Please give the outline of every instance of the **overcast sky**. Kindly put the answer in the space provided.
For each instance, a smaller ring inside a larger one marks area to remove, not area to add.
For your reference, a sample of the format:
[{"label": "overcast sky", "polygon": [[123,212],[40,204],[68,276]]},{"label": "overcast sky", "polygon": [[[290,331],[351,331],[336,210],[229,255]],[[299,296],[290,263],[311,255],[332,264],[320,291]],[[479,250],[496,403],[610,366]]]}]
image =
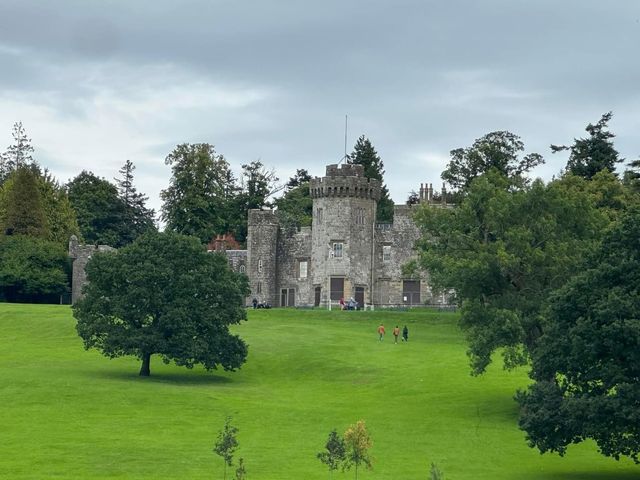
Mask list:
[{"label": "overcast sky", "polygon": [[64,182],[86,169],[111,180],[127,158],[135,162],[137,188],[150,196],[150,207],[160,210],[159,191],[168,186],[170,172],[163,160],[178,142],[212,142],[239,173],[241,164],[259,159],[286,180],[298,168],[307,168],[312,175],[322,175],[326,164],[339,162],[344,152],[344,115],[349,115],[348,150],[362,133],[372,141],[385,163],[385,179],[395,203],[402,203],[421,181],[437,183],[453,148],[469,146],[477,138],[493,130],[509,130],[521,136],[527,150],[543,154],[548,163],[534,172],[547,180],[566,164],[566,155],[550,155],[549,143],[565,144],[585,134],[584,127],[611,109],[615,113],[609,127],[617,135],[616,148],[629,160],[640,157],[640,0],[551,0],[429,1],[425,0],[219,1],[58,1],[0,0],[0,150],[11,143],[12,123],[22,121],[34,144],[36,159]]}]

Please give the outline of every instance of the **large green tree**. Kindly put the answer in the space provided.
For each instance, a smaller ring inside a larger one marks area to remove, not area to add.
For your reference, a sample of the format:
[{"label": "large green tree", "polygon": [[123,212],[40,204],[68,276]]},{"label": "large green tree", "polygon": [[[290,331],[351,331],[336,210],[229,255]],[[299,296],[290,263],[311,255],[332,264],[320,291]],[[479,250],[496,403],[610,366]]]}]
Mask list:
[{"label": "large green tree", "polygon": [[383,162],[370,140],[362,134],[355,143],[353,152],[349,156],[349,163],[362,165],[364,168],[364,173],[366,177],[376,179],[381,182],[381,197],[378,203],[376,219],[380,222],[393,222],[393,217],[394,203],[389,197],[389,193],[383,177],[385,172]]},{"label": "large green tree", "polygon": [[233,370],[240,367],[246,359],[247,346],[239,337],[229,332],[229,326],[245,320],[244,297],[248,290],[245,276],[232,272],[225,257],[215,253],[207,253],[197,238],[171,233],[150,233],[140,237],[133,243],[113,253],[100,253],[93,255],[86,268],[88,283],[84,291],[85,297],[74,305],[73,309],[77,322],[77,330],[86,348],[96,348],[110,358],[131,354],[142,360],[140,375],[149,376],[151,355],[158,354],[166,361],[190,368],[199,363],[209,370],[220,366],[226,370]]},{"label": "large green tree", "polygon": [[544,333],[533,356],[533,367],[530,375],[535,382],[525,391],[517,395],[521,406],[520,427],[526,431],[529,442],[542,452],[553,451],[564,454],[568,445],[592,438],[603,454],[614,457],[629,456],[637,463],[640,449],[640,209],[637,205],[629,210],[606,236],[601,247],[593,255],[588,269],[580,272],[550,300],[550,307],[544,322]]},{"label": "large green tree", "polygon": [[52,302],[57,303],[60,295],[68,292],[68,271],[69,263],[66,249],[62,244],[39,238],[22,235],[3,236],[3,234],[0,238],[0,299],[12,302],[27,302],[31,303]]},{"label": "large green tree", "polygon": [[167,156],[165,163],[171,167],[172,173],[169,187],[160,193],[163,201],[161,218],[165,221],[168,230],[183,234],[196,236],[204,243],[210,241],[212,237],[229,231],[234,219],[238,215],[237,196],[237,187],[228,162],[221,154],[217,154],[213,146],[206,143],[197,144],[180,144]]},{"label": "large green tree", "polygon": [[454,149],[450,153],[451,159],[440,177],[455,189],[464,192],[475,178],[491,170],[495,170],[508,178],[521,177],[535,167],[545,162],[543,157],[536,153],[530,153],[520,157],[524,149],[524,145],[519,136],[507,131],[493,131],[475,140],[471,147]]},{"label": "large green tree", "polygon": [[83,171],[69,182],[67,188],[69,199],[76,213],[81,234],[86,242],[94,244],[104,244],[118,248],[131,242],[132,238],[127,218],[126,206],[119,196],[115,185],[103,178],[98,177],[91,172]]},{"label": "large green tree", "polygon": [[586,255],[596,246],[611,219],[608,211],[597,207],[597,198],[586,189],[586,180],[570,176],[547,183],[537,180],[530,184],[516,176],[508,178],[495,168],[470,182],[462,201],[454,208],[441,208],[425,205],[418,210],[416,221],[424,233],[418,247],[420,263],[429,274],[434,287],[445,290],[453,289],[462,311],[461,324],[467,335],[472,368],[475,373],[483,372],[491,360],[492,352],[501,349],[506,367],[523,364],[538,344],[543,331],[541,312],[550,293],[564,284],[582,265]]},{"label": "large green tree", "polygon": [[571,174],[590,179],[603,169],[614,172],[616,164],[622,161],[613,143],[614,134],[608,130],[608,124],[612,117],[613,113],[609,112],[604,114],[596,124],[588,124],[586,130],[589,136],[585,138],[575,139],[573,145],[569,146],[564,146],[551,145],[551,149],[553,153],[566,150],[570,151],[570,154],[566,169]]}]

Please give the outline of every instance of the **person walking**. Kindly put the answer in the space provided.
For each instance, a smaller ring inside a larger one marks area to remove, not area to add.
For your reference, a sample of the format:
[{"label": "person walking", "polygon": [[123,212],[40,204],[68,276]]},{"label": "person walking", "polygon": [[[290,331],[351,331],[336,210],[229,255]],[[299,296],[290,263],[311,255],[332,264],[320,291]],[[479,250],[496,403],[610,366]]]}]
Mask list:
[{"label": "person walking", "polygon": [[408,329],[406,325],[403,328],[402,335],[402,339],[404,342],[408,342]]},{"label": "person walking", "polygon": [[383,324],[381,323],[377,330],[377,331],[379,335],[379,341],[383,341],[383,340],[385,333],[385,329]]},{"label": "person walking", "polygon": [[397,324],[393,330],[394,339],[394,343],[397,344],[398,342],[398,338],[400,334],[400,330],[398,325]]}]

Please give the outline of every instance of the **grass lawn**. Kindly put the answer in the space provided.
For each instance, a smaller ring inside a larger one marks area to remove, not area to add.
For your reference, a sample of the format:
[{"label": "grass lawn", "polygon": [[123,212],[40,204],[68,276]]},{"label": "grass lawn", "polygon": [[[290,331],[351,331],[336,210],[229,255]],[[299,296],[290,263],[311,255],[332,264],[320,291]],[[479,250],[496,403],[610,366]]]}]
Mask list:
[{"label": "grass lawn", "polygon": [[[0,478],[17,479],[65,478],[196,479],[222,479],[222,460],[210,451],[227,414],[240,429],[238,457],[244,457],[249,479],[328,479],[328,473],[314,456],[321,450],[332,427],[342,433],[349,424],[364,418],[373,438],[374,470],[361,472],[360,479],[428,479],[428,464],[435,461],[448,479],[624,480],[640,478],[640,468],[625,460],[620,462],[600,456],[591,442],[571,447],[565,457],[543,455],[527,447],[522,433],[517,427],[517,407],[512,398],[516,389],[527,385],[526,371],[505,372],[496,364],[481,378],[470,377],[463,338],[455,325],[455,315],[432,312],[339,312],[283,310],[249,311],[249,321],[236,329],[251,347],[247,364],[236,373],[215,372],[164,365],[158,357],[152,357],[151,378],[138,378],[139,363],[135,358],[107,359],[95,351],[84,351],[68,306],[0,305]],[[394,345],[391,330],[396,323],[410,327],[410,343]],[[388,334],[383,342],[377,341],[376,326],[383,320]],[[353,471],[334,475],[333,479],[353,478]]]}]

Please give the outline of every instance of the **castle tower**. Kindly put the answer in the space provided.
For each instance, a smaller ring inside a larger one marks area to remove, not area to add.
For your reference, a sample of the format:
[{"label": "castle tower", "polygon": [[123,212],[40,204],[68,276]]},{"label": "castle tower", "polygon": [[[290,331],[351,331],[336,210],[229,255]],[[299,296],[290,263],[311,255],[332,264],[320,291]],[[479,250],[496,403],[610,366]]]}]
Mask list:
[{"label": "castle tower", "polygon": [[350,164],[326,166],[326,177],[312,179],[310,183],[310,191],[313,202],[312,250],[311,262],[312,282],[315,289],[315,303],[326,304],[330,299],[335,302],[342,298],[354,297],[361,305],[371,302],[373,297],[373,270],[375,223],[377,203],[381,193],[381,185],[378,180],[365,178],[363,166]]},{"label": "castle tower", "polygon": [[248,218],[247,253],[247,273],[250,280],[251,297],[256,299],[260,302],[267,302],[272,305],[277,305],[277,247],[279,225],[276,214],[269,210],[250,210]]}]

